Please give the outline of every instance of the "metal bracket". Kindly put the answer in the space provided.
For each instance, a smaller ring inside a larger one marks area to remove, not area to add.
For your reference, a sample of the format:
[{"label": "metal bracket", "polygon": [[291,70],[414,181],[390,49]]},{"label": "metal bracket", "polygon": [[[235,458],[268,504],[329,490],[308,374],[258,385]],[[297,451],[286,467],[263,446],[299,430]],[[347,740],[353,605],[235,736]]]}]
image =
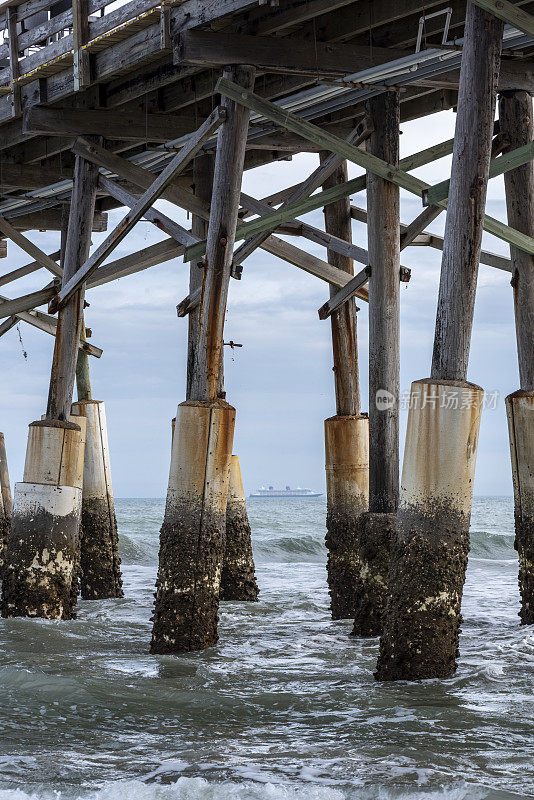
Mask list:
[{"label": "metal bracket", "polygon": [[453,10],[451,6],[445,8],[427,15],[425,14],[420,17],[418,30],[417,41],[415,51],[416,53],[420,52],[424,27],[426,20],[445,14],[446,16],[445,26],[442,39],[442,44],[445,44],[447,41],[450,25]]}]

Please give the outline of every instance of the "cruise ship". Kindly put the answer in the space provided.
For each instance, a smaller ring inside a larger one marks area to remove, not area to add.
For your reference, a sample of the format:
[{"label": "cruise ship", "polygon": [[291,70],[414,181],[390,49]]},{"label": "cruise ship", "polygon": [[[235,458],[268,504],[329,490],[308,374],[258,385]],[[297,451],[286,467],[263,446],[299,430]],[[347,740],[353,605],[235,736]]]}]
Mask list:
[{"label": "cruise ship", "polygon": [[291,497],[319,497],[322,493],[313,492],[310,488],[296,488],[292,490],[290,486],[286,486],[285,489],[276,489],[272,486],[267,487],[269,488],[262,487],[250,494],[250,497],[270,497],[274,498]]}]

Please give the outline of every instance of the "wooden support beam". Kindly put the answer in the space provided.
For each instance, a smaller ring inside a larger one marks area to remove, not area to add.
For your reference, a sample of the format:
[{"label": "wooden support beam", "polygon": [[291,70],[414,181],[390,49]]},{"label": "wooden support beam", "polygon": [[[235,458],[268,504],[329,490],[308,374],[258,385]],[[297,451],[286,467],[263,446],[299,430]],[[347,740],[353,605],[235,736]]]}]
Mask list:
[{"label": "wooden support beam", "polygon": [[[217,396],[225,313],[239,203],[249,118],[248,110],[226,98],[222,98],[228,119],[218,135],[214,172],[213,188],[207,238],[206,261],[198,328],[197,353],[191,385],[191,400],[214,401]],[[252,67],[240,66],[227,69],[224,74],[238,80],[246,90],[253,88],[255,71]]]},{"label": "wooden support beam", "polygon": [[67,179],[72,179],[72,169],[69,167],[58,169],[38,164],[20,164],[10,163],[3,160],[0,166],[0,191],[5,192],[14,189],[34,190],[50,186],[52,184]]},{"label": "wooden support beam", "polygon": [[198,121],[194,116],[147,113],[136,111],[122,111],[114,109],[94,109],[90,110],[65,107],[52,107],[33,106],[24,111],[23,122],[23,133],[57,136],[76,135],[76,136],[97,135],[104,131],[107,139],[126,141],[158,142],[165,143],[193,133],[198,127]]},{"label": "wooden support beam", "polygon": [[[367,177],[368,237],[369,260],[372,272],[369,284],[369,512],[393,515],[397,511],[399,488],[399,414],[400,350],[400,201],[398,186],[370,172]],[[399,156],[399,126],[400,122],[399,99],[397,94],[385,93],[369,100],[366,105],[368,124],[375,130],[367,147],[372,155],[396,167]],[[382,408],[379,397],[385,392],[392,398],[389,408]]]},{"label": "wooden support beam", "polygon": [[[343,159],[335,154],[329,154],[312,174],[295,189],[283,203],[279,211],[310,196],[337,168]],[[240,265],[255,249],[261,245],[269,235],[278,226],[274,225],[265,229],[255,236],[248,239],[235,251],[233,259],[234,265]],[[365,140],[370,134],[359,126],[348,136],[348,141],[358,144]]]},{"label": "wooden support beam", "polygon": [[318,313],[320,320],[325,320],[335,312],[351,298],[355,296],[358,292],[368,281],[371,271],[370,267],[366,267],[347,282],[344,287],[332,294],[328,301],[319,308]]},{"label": "wooden support beam", "polygon": [[[534,257],[514,247],[510,247],[513,271],[512,283],[514,299],[515,323],[520,381],[520,389],[534,392]],[[507,211],[509,224],[528,235],[534,236],[534,164],[530,162],[505,174],[505,184]],[[532,100],[529,94],[523,92],[499,96],[499,114],[500,128],[507,148],[520,148],[523,142],[534,138],[534,122]]]},{"label": "wooden support beam", "polygon": [[6,8],[6,16],[8,37],[9,57],[9,77],[11,89],[11,115],[15,117],[21,114],[21,89],[17,82],[19,78],[20,72],[18,53],[17,10],[15,5],[11,5]]},{"label": "wooden support beam", "polygon": [[425,227],[437,218],[443,209],[435,206],[426,207],[408,226],[401,227],[400,246],[401,250],[413,243],[418,236],[423,233]]},{"label": "wooden support beam", "polygon": [[[14,229],[22,231],[35,230],[61,230],[61,223],[62,215],[61,210],[50,208],[34,212],[6,217],[7,221],[12,225]],[[92,232],[103,232],[107,230],[108,216],[106,212],[95,212],[92,224]]]},{"label": "wooden support beam", "polygon": [[[361,409],[357,339],[357,310],[354,299],[351,299],[331,312],[331,328],[336,406],[336,414],[340,416],[360,415]],[[347,197],[324,208],[325,224],[325,231],[351,244],[352,241],[350,202]],[[353,260],[346,255],[342,255],[329,248],[327,252],[329,263],[347,273],[350,279],[354,273]],[[344,159],[324,180],[323,185],[325,189],[342,184],[347,180],[347,164]],[[332,154],[324,151],[320,155],[321,166],[330,165],[333,158]],[[330,286],[330,298],[337,294],[337,287]]]},{"label": "wooden support beam", "polygon": [[[534,140],[524,145],[495,158],[490,162],[489,175],[490,179],[528,163],[534,158]],[[423,206],[436,205],[438,202],[447,198],[449,194],[450,184],[450,180],[446,180],[434,185],[423,191]]]},{"label": "wooden support beam", "polygon": [[202,293],[202,286],[200,285],[195,288],[189,295],[176,306],[177,312],[177,316],[181,318],[185,317],[199,307]]},{"label": "wooden support beam", "polygon": [[260,71],[309,75],[315,78],[319,76],[338,77],[358,72],[380,64],[411,55],[410,51],[347,43],[315,41],[311,44],[308,40],[292,37],[264,36],[251,36],[228,33],[224,31],[190,30],[177,37],[174,48],[174,63],[211,67],[220,67],[228,64],[251,63]]},{"label": "wooden support beam", "polygon": [[[430,188],[427,183],[356,147],[285,110],[251,92],[244,91],[241,87],[222,78],[216,83],[218,91],[262,115],[279,125],[320,144],[323,148],[339,154],[376,175],[397,185],[421,198],[423,189]],[[483,218],[483,226],[486,231],[520,248],[529,253],[534,254],[534,239],[524,235],[495,219],[486,215]],[[446,201],[440,201],[439,205],[446,207]]]},{"label": "wooden support beam", "polygon": [[219,106],[212,113],[195,134],[172,160],[145,192],[128,214],[62,288],[58,298],[58,307],[62,306],[82,285],[123,239],[155,201],[159,198],[175,177],[182,171],[201,148],[206,140],[218,129],[224,120],[226,111]]},{"label": "wooden support beam", "polygon": [[[83,313],[85,288],[82,283],[78,289],[69,295],[66,302],[59,310],[58,322],[52,363],[46,415],[46,419],[68,420],[70,416],[77,358],[83,321]],[[92,219],[95,204],[98,176],[98,169],[80,157],[76,157],[72,197],[68,217],[68,229],[65,223],[66,240],[62,249],[62,263],[63,271],[62,286],[65,287],[76,273],[79,265],[84,263],[89,253],[91,242]]]},{"label": "wooden support beam", "polygon": [[0,215],[0,231],[31,256],[43,267],[47,269],[57,277],[61,277],[62,272],[58,264],[38,247],[21,233],[7,220]]},{"label": "wooden support beam", "polygon": [[[72,0],[72,36],[73,58],[73,69],[74,91],[78,92],[88,87],[91,81],[89,56],[89,51],[83,47],[89,41],[89,5],[87,0]],[[101,129],[99,133],[103,133],[105,129]]]},{"label": "wooden support beam", "polygon": [[515,4],[512,3],[507,0],[471,0],[474,4],[521,31],[534,38],[534,16],[525,12]]},{"label": "wooden support beam", "polygon": [[[34,272],[42,268],[43,265],[39,262],[35,261],[34,262],[14,270],[4,275],[0,276],[0,287],[18,279]],[[48,255],[48,258],[57,261],[61,255],[59,250]]]},{"label": "wooden support beam", "polygon": [[51,285],[42,289],[20,297],[0,303],[0,320],[13,315],[36,308],[49,302],[57,291],[57,285]]},{"label": "wooden support beam", "polygon": [[2,336],[14,327],[18,322],[18,317],[12,316],[4,320],[0,325],[0,337]]},{"label": "wooden support beam", "polygon": [[[198,241],[199,239],[183,227],[158,210],[149,207],[142,216],[157,227],[169,235],[179,243],[188,246]],[[139,196],[135,196],[126,190],[113,180],[100,176],[99,181],[99,185],[101,189],[125,206],[133,209],[139,200]]]},{"label": "wooden support beam", "polygon": [[450,201],[447,212],[431,374],[431,378],[466,381],[467,374],[481,243],[484,211],[490,163],[502,34],[502,26],[478,8],[468,3],[466,31],[470,38],[470,46],[463,54],[459,105],[457,115],[450,190]]}]

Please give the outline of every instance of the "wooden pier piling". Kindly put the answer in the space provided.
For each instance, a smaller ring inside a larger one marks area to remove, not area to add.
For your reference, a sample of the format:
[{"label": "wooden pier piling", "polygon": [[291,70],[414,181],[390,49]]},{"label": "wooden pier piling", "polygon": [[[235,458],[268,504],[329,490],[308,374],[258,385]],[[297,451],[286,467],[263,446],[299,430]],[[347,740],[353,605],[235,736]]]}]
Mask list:
[{"label": "wooden pier piling", "polygon": [[[534,437],[534,257],[511,245],[510,250],[513,271],[512,280],[520,386],[520,390],[506,398],[514,488],[515,544],[519,559],[519,585],[521,598],[520,617],[522,624],[534,624],[534,451],[532,444]],[[530,236],[534,236],[534,164],[530,162],[504,174],[508,224]],[[499,104],[500,134],[505,145],[504,152],[526,145],[534,139],[534,127],[532,97],[526,92],[501,93]]]},{"label": "wooden pier piling", "polygon": [[456,667],[461,619],[460,610],[469,546],[469,526],[475,461],[483,391],[466,380],[491,149],[503,29],[501,21],[468,2],[461,66],[459,97],[441,273],[431,379],[413,383],[412,389],[397,528],[392,550],[389,605],[380,646],[376,677],[381,680],[410,680],[450,676]]},{"label": "wooden pier piling", "polygon": [[[161,531],[160,555],[151,649],[152,653],[168,653],[203,649],[216,643],[218,610],[235,412],[232,406],[217,397],[228,286],[230,277],[249,119],[248,110],[224,97],[223,102],[226,118],[218,134],[201,300],[200,305],[196,356],[191,382],[191,398],[178,407],[164,522]],[[253,67],[231,67],[224,72],[246,88],[253,88],[255,71]]]},{"label": "wooden pier piling", "polygon": [[[326,544],[328,551],[327,571],[332,619],[346,619],[354,616],[358,602],[358,591],[360,578],[359,545],[361,515],[368,510],[368,417],[361,414],[357,337],[357,311],[355,298],[351,297],[341,307],[330,315],[336,407],[336,415],[325,420],[325,458],[327,478],[327,527]],[[350,200],[346,197],[324,207],[325,232],[352,244]],[[328,263],[353,276],[354,267],[352,258],[328,248]],[[346,160],[342,161],[323,183],[323,190],[344,184],[348,180]],[[320,156],[322,166],[332,158],[331,154],[323,151]],[[330,297],[335,296],[339,288],[330,286]]]},{"label": "wooden pier piling", "polygon": [[[399,392],[400,370],[400,213],[399,187],[368,172],[367,180],[368,246],[370,270],[369,295],[369,513],[363,518],[360,539],[360,579],[359,598],[352,634],[362,636],[378,636],[382,630],[382,620],[387,602],[390,544],[395,525],[399,491]],[[396,92],[387,92],[368,101],[366,105],[367,126],[372,132],[367,148],[369,152],[394,166],[398,166],[400,109],[399,96]]]}]

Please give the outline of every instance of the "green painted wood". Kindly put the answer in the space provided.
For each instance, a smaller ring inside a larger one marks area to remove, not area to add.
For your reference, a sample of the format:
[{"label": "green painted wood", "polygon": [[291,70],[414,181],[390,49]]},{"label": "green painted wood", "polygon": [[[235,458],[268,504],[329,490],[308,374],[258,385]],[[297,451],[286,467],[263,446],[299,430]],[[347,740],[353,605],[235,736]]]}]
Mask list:
[{"label": "green painted wood", "polygon": [[[525,145],[515,149],[506,154],[494,159],[490,163],[490,168],[489,177],[492,178],[524,165],[534,159],[534,140]],[[446,180],[432,186],[423,192],[423,203],[425,206],[436,205],[442,200],[447,198],[449,193],[450,180]]]},{"label": "green painted wood", "polygon": [[[408,174],[402,168],[396,168],[384,161],[354,146],[311,123],[301,119],[293,114],[221,77],[216,86],[216,91],[228,96],[257,113],[324,148],[343,156],[344,158],[418,196],[422,197],[423,190],[430,188],[428,183]],[[483,226],[486,231],[530,254],[534,254],[534,238],[525,235],[503,223],[486,215]],[[436,204],[446,209],[447,201],[441,200]],[[265,216],[262,221],[268,220]]]},{"label": "green painted wood", "polygon": [[471,0],[474,4],[487,11],[529,35],[534,37],[534,17],[506,0]]}]

